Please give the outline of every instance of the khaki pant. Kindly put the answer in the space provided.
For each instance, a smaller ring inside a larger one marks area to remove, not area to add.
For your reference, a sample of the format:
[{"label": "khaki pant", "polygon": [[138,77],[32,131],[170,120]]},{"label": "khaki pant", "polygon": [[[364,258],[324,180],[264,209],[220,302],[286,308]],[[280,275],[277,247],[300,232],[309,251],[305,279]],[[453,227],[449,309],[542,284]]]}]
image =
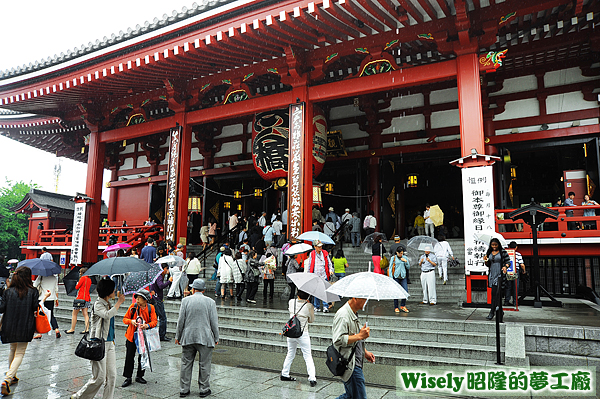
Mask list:
[{"label": "khaki pant", "polygon": [[80,398],[89,399],[94,398],[101,387],[104,386],[102,399],[113,399],[116,380],[116,358],[115,345],[114,341],[105,342],[105,355],[103,359],[99,361],[91,361],[92,371],[92,376],[88,381],[77,393],[72,396],[74,398]]},{"label": "khaki pant", "polygon": [[9,357],[8,361],[9,365],[9,370],[4,378],[9,381],[16,376],[18,369],[22,362],[26,349],[28,345],[28,342],[17,342],[15,343],[10,343]]},{"label": "khaki pant", "polygon": [[197,353],[199,354],[199,370],[198,381],[201,394],[210,391],[210,382],[209,384],[213,348],[198,344],[192,344],[190,345],[182,346],[182,350],[180,376],[180,393],[185,393],[190,391],[191,379],[194,361]]}]

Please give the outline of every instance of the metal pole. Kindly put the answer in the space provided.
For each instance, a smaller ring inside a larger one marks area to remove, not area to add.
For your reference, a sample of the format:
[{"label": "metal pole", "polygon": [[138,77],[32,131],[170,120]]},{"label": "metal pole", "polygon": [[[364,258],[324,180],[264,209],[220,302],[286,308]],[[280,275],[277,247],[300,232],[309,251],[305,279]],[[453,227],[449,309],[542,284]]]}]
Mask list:
[{"label": "metal pole", "polygon": [[496,310],[495,308],[496,316],[496,348],[497,360],[496,364],[500,365],[502,364],[501,360],[500,337],[500,319],[502,316],[502,300],[501,294],[502,286],[503,276],[502,272],[498,278],[498,291],[496,294]]},{"label": "metal pole", "polygon": [[539,265],[537,231],[537,225],[535,222],[535,213],[531,216],[533,217],[532,230],[533,251],[534,275],[534,283],[535,289],[534,308],[542,308],[542,303],[540,297],[540,274]]}]

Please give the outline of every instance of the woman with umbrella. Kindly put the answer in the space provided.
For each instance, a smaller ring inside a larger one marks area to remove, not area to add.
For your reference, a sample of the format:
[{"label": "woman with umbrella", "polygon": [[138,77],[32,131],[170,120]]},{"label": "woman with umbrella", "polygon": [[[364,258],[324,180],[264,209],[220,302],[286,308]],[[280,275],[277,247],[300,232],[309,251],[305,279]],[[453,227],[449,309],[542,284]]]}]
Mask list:
[{"label": "woman with umbrella", "polygon": [[312,304],[308,301],[309,294],[303,291],[298,291],[298,297],[289,301],[288,309],[291,317],[296,316],[301,325],[302,335],[298,338],[287,338],[287,344],[288,350],[280,377],[280,381],[296,381],[296,378],[290,376],[289,374],[292,363],[296,354],[296,348],[300,348],[305,361],[308,374],[308,379],[312,388],[316,385],[316,371],[311,351],[311,343],[308,328],[308,323],[313,323],[315,319],[314,308]]},{"label": "woman with umbrella", "polygon": [[92,376],[84,386],[75,394],[70,398],[93,398],[102,386],[104,387],[103,396],[104,399],[109,399],[113,398],[116,379],[115,323],[114,318],[119,308],[125,301],[125,296],[121,293],[114,307],[111,306],[111,301],[115,296],[115,283],[110,278],[106,277],[99,281],[97,286],[98,298],[94,304],[92,310],[92,316],[89,339],[101,338],[105,340],[105,355],[103,359],[99,361],[91,361],[92,372]]},{"label": "woman with umbrella", "polygon": [[383,273],[380,267],[381,258],[385,254],[386,250],[382,242],[382,236],[376,233],[374,237],[374,242],[372,248],[372,257],[374,268],[374,272],[379,274],[383,274]]},{"label": "woman with umbrella", "polygon": [[[44,306],[50,311],[51,317],[50,323],[52,328],[54,329],[56,338],[60,338],[61,334],[54,313],[54,306],[58,306],[58,274],[47,276],[38,276],[32,285],[41,293],[50,292],[48,299],[44,302]],[[36,334],[33,339],[41,339],[42,335],[40,334]]]},{"label": "woman with umbrella", "polygon": [[78,290],[77,296],[73,303],[73,310],[72,315],[71,328],[64,333],[69,334],[74,334],[77,321],[77,316],[80,310],[83,312],[85,323],[85,330],[80,333],[83,334],[87,333],[89,328],[89,319],[88,310],[90,303],[90,287],[92,283],[91,279],[87,276],[82,275],[89,269],[84,267],[79,270],[79,274],[80,278],[75,288]]},{"label": "woman with umbrella", "polygon": [[[2,395],[10,394],[10,385],[17,383],[19,380],[16,376],[18,369],[22,362],[28,344],[33,338],[36,326],[34,313],[38,310],[39,292],[32,286],[32,278],[31,269],[25,266],[21,266],[16,269],[6,290],[0,300],[0,313],[2,313],[2,329],[0,336],[2,343],[10,343],[10,348],[8,360],[9,370],[6,374],[0,390]],[[51,292],[46,292],[41,301],[46,301]]]},{"label": "woman with umbrella", "polygon": [[[405,248],[401,245],[396,248],[396,252],[390,261],[390,265],[388,271],[389,277],[393,278],[396,282],[400,284],[405,291],[408,291],[406,275],[407,271],[410,267],[409,261],[404,255]],[[394,307],[396,313],[402,312],[409,313],[409,311],[406,307],[406,298],[402,298],[400,304],[400,308],[398,305],[398,299],[394,299]]]},{"label": "woman with umbrella", "polygon": [[[492,293],[491,308],[490,312],[486,318],[488,320],[492,320],[494,316],[496,307],[501,305],[501,300],[502,290],[499,291],[500,285],[499,281],[501,273],[505,275],[508,268],[510,265],[510,258],[506,250],[502,249],[500,241],[496,238],[492,238],[488,249],[483,259],[486,265],[489,269],[488,282],[488,286],[492,288]],[[501,311],[499,322],[502,322],[503,311]]]}]

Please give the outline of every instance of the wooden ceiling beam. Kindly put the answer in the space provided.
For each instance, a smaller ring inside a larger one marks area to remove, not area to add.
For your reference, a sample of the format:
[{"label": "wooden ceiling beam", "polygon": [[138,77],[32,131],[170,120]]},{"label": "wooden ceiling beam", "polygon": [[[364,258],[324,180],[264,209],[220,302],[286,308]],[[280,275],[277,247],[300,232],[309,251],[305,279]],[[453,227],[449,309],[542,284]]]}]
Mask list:
[{"label": "wooden ceiling beam", "polygon": [[[364,11],[353,2],[353,0],[348,0],[339,6],[342,8],[348,13],[358,20],[359,20],[372,29],[379,33],[386,31],[384,24],[379,21],[375,18],[373,16],[378,16],[375,12],[372,17]],[[391,29],[393,26],[395,29],[395,24],[389,27]]]},{"label": "wooden ceiling beam", "polygon": [[306,10],[301,10],[299,15],[296,19],[300,20],[303,23],[317,30],[322,32],[326,32],[334,38],[341,41],[345,41],[349,35],[341,29],[337,29],[333,26],[316,18]]},{"label": "wooden ceiling beam", "polygon": [[[320,41],[320,37],[324,38],[326,41],[332,45],[336,44],[338,38],[334,35],[330,34],[329,30],[322,29],[318,29],[315,24],[311,24],[307,23],[308,18],[302,18],[304,15],[302,11],[298,12],[298,17],[290,17],[286,22],[293,28],[302,31],[310,30],[315,32],[319,35],[319,43]],[[314,18],[311,19],[314,21]]]},{"label": "wooden ceiling beam", "polygon": [[[437,0],[437,3],[438,5],[444,13],[446,17],[450,17],[452,16],[450,8],[446,2],[445,0]],[[476,3],[475,2],[478,0],[473,0],[476,8],[477,8],[480,6]]]},{"label": "wooden ceiling beam", "polygon": [[401,6],[396,7],[393,3],[387,0],[369,0],[376,5],[373,6],[378,5],[382,7],[400,23],[404,25],[408,25],[408,16],[405,9]]},{"label": "wooden ceiling beam", "polygon": [[[346,13],[341,7],[333,1],[329,0],[329,1],[322,4],[322,9],[325,13],[329,13],[332,17],[337,19],[341,23],[358,31],[367,36],[370,36],[372,33],[370,27],[361,27],[356,24],[354,18]],[[357,38],[361,36],[359,36],[352,36]]]},{"label": "wooden ceiling beam", "polygon": [[[399,4],[403,8],[415,19],[418,24],[420,24],[424,22],[424,17],[420,12],[419,10],[415,8],[409,0],[398,0]],[[381,0],[384,1],[386,0]]]},{"label": "wooden ceiling beam", "polygon": [[253,29],[259,36],[263,37],[268,37],[276,42],[284,43],[288,46],[292,46],[307,49],[312,49],[313,43],[305,39],[300,39],[292,36],[286,32],[280,27],[273,24],[269,25],[266,21],[254,21]]},{"label": "wooden ceiling beam", "polygon": [[391,17],[384,11],[372,0],[356,0],[365,10],[378,19],[387,25],[390,29],[394,29],[398,28],[398,21]]},{"label": "wooden ceiling beam", "polygon": [[418,3],[429,17],[433,20],[438,20],[437,13],[433,7],[429,4],[428,0],[417,0]]}]

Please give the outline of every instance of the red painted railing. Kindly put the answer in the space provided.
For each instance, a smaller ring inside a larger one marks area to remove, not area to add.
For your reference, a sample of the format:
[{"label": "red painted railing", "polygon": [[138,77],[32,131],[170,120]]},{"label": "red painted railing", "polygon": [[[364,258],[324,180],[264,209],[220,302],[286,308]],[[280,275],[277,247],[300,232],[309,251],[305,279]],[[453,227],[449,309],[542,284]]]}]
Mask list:
[{"label": "red painted railing", "polygon": [[[594,206],[551,207],[550,209],[559,210],[559,216],[556,221],[547,219],[538,231],[538,238],[569,238],[600,237],[600,216],[583,216],[583,210],[596,209],[600,209],[600,205]],[[496,231],[502,234],[507,240],[518,239],[527,239],[532,238],[532,231],[530,226],[522,222],[514,222],[507,217],[514,209],[497,209],[495,212],[495,219]],[[566,214],[567,211],[573,211],[573,216],[569,217]]]}]

